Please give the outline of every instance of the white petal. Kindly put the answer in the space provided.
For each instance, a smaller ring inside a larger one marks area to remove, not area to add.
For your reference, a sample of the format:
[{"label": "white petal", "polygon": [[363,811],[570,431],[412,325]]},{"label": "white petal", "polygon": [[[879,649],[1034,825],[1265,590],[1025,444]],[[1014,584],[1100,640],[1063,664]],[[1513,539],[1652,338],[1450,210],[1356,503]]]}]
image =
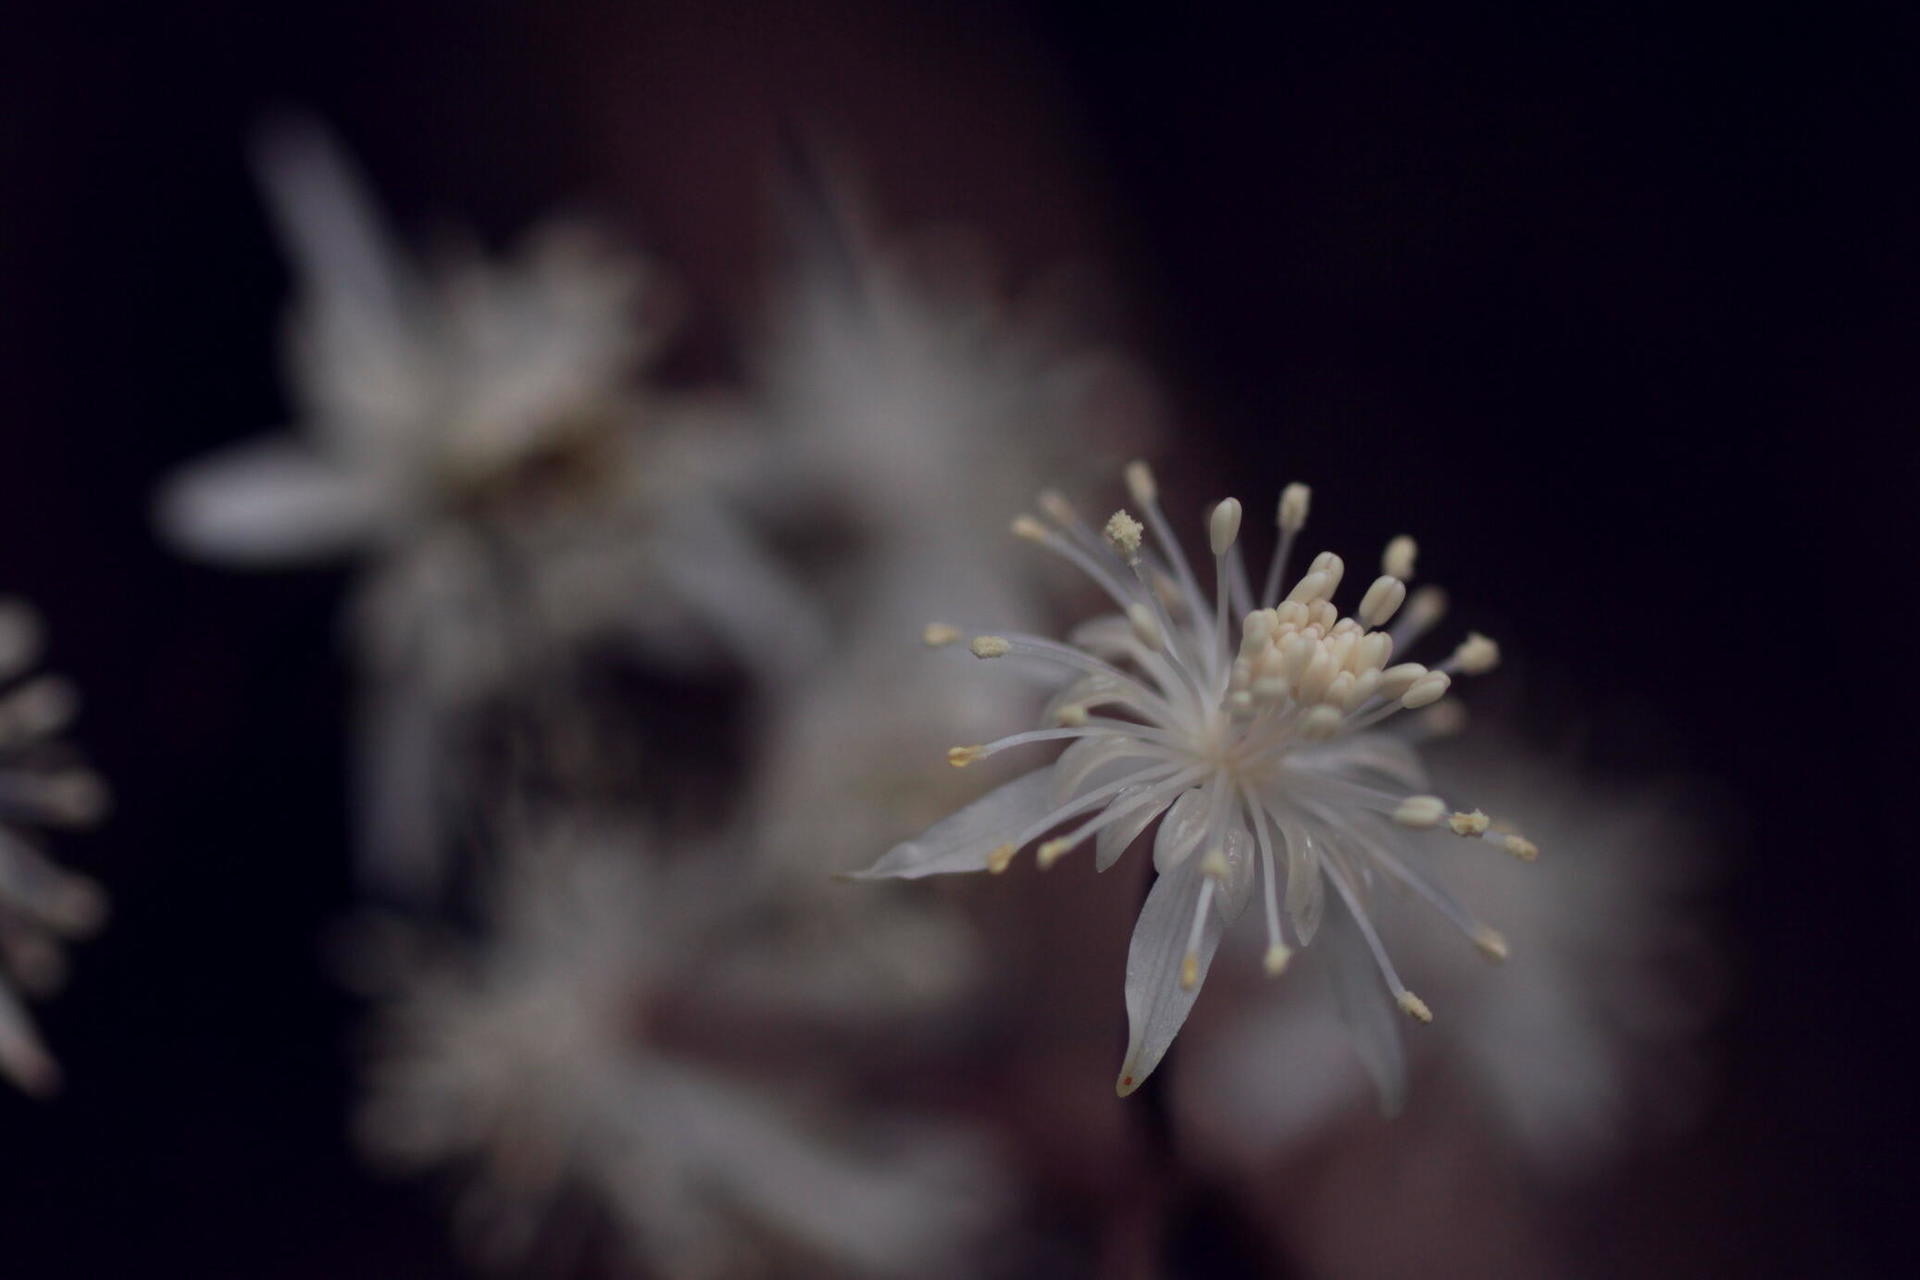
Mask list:
[{"label": "white petal", "polygon": [[1202,881],[1201,859],[1189,858],[1170,873],[1158,876],[1142,909],[1132,937],[1126,971],[1125,1000],[1129,1021],[1129,1042],[1115,1090],[1123,1098],[1139,1087],[1161,1061],[1196,1000],[1226,925],[1218,912],[1207,911],[1197,954],[1197,979],[1190,990],[1182,987],[1181,974]]},{"label": "white petal", "polygon": [[60,1076],[58,1066],[47,1052],[35,1031],[27,1013],[4,981],[0,978],[0,1072],[29,1094],[46,1095],[58,1087]]},{"label": "white petal", "polygon": [[1322,931],[1322,945],[1328,948],[1328,968],[1338,1005],[1355,1050],[1377,1087],[1382,1114],[1397,1115],[1405,1101],[1407,1068],[1401,1026],[1405,1018],[1385,986],[1372,953],[1344,901],[1336,901]]},{"label": "white petal", "polygon": [[1202,787],[1184,791],[1172,804],[1156,836],[1153,858],[1156,871],[1164,875],[1186,861],[1205,833],[1207,793]]},{"label": "white petal", "polygon": [[[1165,811],[1172,800],[1170,793],[1165,799],[1140,805],[1135,812],[1101,829],[1096,836],[1096,871],[1106,871],[1155,819]],[[1113,807],[1121,807],[1142,793],[1153,789],[1156,784],[1144,783],[1123,789],[1112,802]]]},{"label": "white petal", "polygon": [[1282,828],[1287,851],[1285,893],[1286,906],[1300,944],[1304,946],[1311,944],[1320,925],[1324,910],[1325,886],[1320,868],[1318,846],[1308,833],[1292,823]]},{"label": "white petal", "polygon": [[375,488],[366,478],[335,468],[300,445],[281,437],[237,447],[182,469],[164,482],[155,514],[163,535],[189,554],[220,561],[262,565],[323,558],[343,552],[364,540],[375,528],[382,506]]},{"label": "white petal", "polygon": [[985,871],[991,852],[1048,813],[1051,766],[1045,766],[1009,782],[941,821],[915,839],[897,845],[865,872],[854,873],[856,878],[916,878],[936,874]]},{"label": "white petal", "polygon": [[1163,753],[1133,737],[1117,732],[1081,739],[1072,743],[1055,762],[1051,796],[1054,803],[1062,805],[1099,786],[1114,782],[1138,768],[1137,764],[1115,768],[1121,761],[1134,761],[1145,758],[1163,759]]}]

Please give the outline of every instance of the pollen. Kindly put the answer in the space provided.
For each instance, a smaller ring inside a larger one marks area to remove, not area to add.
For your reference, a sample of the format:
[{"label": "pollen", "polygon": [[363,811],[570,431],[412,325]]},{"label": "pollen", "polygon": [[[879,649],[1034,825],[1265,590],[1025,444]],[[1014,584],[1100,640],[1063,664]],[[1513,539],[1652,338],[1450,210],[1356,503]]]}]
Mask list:
[{"label": "pollen", "polygon": [[1468,812],[1456,812],[1449,817],[1448,825],[1454,834],[1464,837],[1484,835],[1490,826],[1490,819],[1487,814],[1478,810]]},{"label": "pollen", "polygon": [[1145,528],[1124,509],[1118,509],[1110,516],[1105,526],[1104,533],[1106,538],[1129,564],[1137,563]]}]

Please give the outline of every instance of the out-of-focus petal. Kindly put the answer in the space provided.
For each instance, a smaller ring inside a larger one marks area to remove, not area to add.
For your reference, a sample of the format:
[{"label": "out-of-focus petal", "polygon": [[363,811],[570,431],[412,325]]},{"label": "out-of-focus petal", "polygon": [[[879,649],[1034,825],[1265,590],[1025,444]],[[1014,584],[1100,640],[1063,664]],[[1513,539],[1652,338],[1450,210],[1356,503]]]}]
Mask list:
[{"label": "out-of-focus petal", "polygon": [[329,558],[353,548],[371,535],[382,507],[377,491],[365,478],[336,468],[293,441],[274,438],[238,447],[179,470],[162,489],[155,514],[163,535],[189,554],[212,560],[245,564],[269,565]]},{"label": "out-of-focus petal", "polygon": [[1353,1047],[1377,1087],[1382,1114],[1396,1115],[1404,1105],[1407,1083],[1407,1063],[1401,1028],[1404,1017],[1380,979],[1378,968],[1359,927],[1346,903],[1334,895],[1336,900],[1324,919],[1319,945],[1328,949],[1327,966],[1340,1014],[1347,1025]]}]

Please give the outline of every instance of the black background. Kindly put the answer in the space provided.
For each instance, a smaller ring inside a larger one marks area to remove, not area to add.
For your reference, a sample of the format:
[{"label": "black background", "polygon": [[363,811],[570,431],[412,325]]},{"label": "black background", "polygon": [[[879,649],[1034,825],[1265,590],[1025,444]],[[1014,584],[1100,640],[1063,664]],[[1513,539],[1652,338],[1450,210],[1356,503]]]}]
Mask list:
[{"label": "black background", "polygon": [[[244,163],[249,125],[295,103],[337,124],[409,226],[450,214],[496,238],[569,198],[610,209],[689,274],[695,305],[677,373],[725,374],[757,235],[757,141],[796,117],[837,129],[903,218],[941,212],[1003,240],[1016,267],[1079,255],[1117,277],[1143,353],[1165,373],[1192,439],[1168,452],[1176,493],[1197,502],[1225,477],[1257,508],[1286,477],[1316,481],[1316,527],[1343,549],[1411,528],[1429,564],[1521,660],[1534,726],[1551,733],[1576,705],[1600,766],[1630,777],[1696,777],[1722,799],[1723,854],[1716,922],[1731,951],[1717,1102],[1693,1141],[1638,1161],[1596,1256],[1607,1270],[1793,1274],[1889,1271],[1904,1222],[1913,877],[1907,801],[1916,395],[1915,11],[1901,5],[1765,10],[1603,5],[1549,13],[1171,8],[1121,17],[1101,6],[690,5],[290,2],[11,13],[0,59],[0,586],[38,602],[54,630],[53,661],[88,693],[82,737],[120,795],[112,825],[59,848],[115,894],[114,926],[77,953],[73,989],[41,1011],[70,1087],[50,1105],[0,1090],[0,1269],[11,1275],[108,1275],[166,1261],[206,1276],[452,1275],[432,1191],[363,1175],[344,1138],[354,1006],[323,976],[318,941],[348,903],[337,574],[245,576],[181,565],[152,542],[146,504],[165,467],[282,419],[273,330],[286,285]],[[741,206],[718,229],[701,199]]]}]

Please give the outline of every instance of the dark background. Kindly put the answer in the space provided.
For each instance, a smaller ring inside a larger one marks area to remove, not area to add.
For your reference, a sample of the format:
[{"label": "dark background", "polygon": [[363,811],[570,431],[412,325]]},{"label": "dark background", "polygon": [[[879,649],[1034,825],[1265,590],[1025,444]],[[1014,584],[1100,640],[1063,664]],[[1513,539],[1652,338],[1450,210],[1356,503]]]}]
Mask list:
[{"label": "dark background", "polygon": [[1099,5],[607,4],[291,3],[13,12],[0,49],[0,587],[37,601],[54,631],[52,661],[89,695],[81,736],[120,795],[112,825],[58,850],[108,883],[118,915],[41,1018],[70,1082],[51,1105],[0,1090],[0,1269],[13,1276],[110,1275],[169,1262],[206,1276],[454,1275],[432,1189],[366,1176],[345,1143],[354,1007],[323,974],[319,939],[349,903],[337,574],[232,575],[178,563],[152,542],[145,512],[166,467],[283,419],[273,328],[287,287],[244,163],[249,126],[272,109],[305,105],[340,129],[408,227],[454,218],[494,238],[569,200],[619,218],[686,279],[693,310],[670,376],[727,375],[765,257],[767,173],[785,121],[823,129],[858,152],[881,203],[907,225],[934,215],[979,227],[1018,271],[1073,260],[1117,282],[1118,310],[1175,395],[1188,436],[1164,457],[1178,498],[1210,496],[1224,479],[1257,508],[1285,477],[1316,481],[1316,528],[1342,549],[1411,528],[1429,564],[1522,661],[1535,729],[1552,732],[1577,704],[1599,766],[1631,778],[1695,777],[1721,798],[1723,857],[1712,921],[1730,952],[1715,1104],[1692,1139],[1636,1159],[1609,1198],[1593,1255],[1607,1271],[1849,1275],[1890,1270],[1906,1236],[1912,848],[1906,816],[1915,454],[1917,25],[1907,5],[1780,10],[1610,6],[1544,15],[1169,8],[1124,18]]}]

